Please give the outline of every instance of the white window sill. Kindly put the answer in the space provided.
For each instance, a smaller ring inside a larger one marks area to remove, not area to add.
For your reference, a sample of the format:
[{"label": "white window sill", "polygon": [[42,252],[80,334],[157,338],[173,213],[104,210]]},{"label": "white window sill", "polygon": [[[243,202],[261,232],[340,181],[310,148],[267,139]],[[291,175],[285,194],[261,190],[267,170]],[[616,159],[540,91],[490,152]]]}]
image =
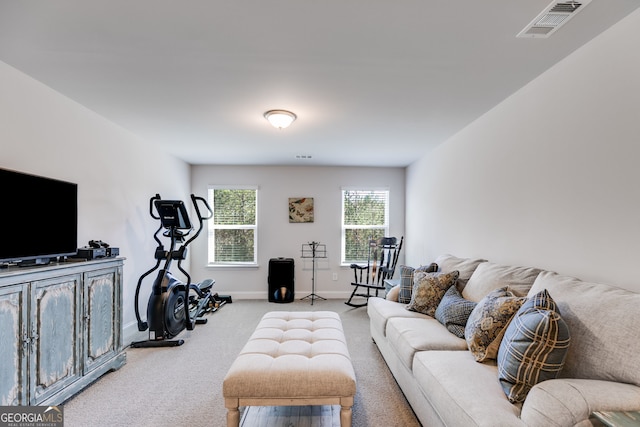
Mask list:
[{"label": "white window sill", "polygon": [[221,263],[219,264],[208,264],[207,263],[206,268],[218,269],[235,269],[254,268],[258,268],[260,264],[225,264]]}]

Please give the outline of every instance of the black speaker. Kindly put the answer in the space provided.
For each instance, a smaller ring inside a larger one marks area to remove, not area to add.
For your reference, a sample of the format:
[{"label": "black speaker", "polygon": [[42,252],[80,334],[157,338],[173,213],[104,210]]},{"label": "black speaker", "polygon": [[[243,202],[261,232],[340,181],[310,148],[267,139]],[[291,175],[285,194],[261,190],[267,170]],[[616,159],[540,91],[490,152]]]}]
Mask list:
[{"label": "black speaker", "polygon": [[294,301],[294,260],[291,258],[273,258],[269,260],[268,287],[268,302],[285,303],[289,303]]}]

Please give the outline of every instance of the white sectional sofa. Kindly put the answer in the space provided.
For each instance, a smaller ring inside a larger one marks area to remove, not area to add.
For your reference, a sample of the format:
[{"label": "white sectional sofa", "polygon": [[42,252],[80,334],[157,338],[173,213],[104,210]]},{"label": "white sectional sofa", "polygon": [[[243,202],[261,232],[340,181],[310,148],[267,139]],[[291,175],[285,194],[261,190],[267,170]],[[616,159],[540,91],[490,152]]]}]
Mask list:
[{"label": "white sectional sofa", "polygon": [[[540,381],[530,389],[522,402],[511,403],[499,378],[498,359],[507,357],[507,339],[500,338],[498,354],[479,362],[476,353],[470,352],[467,340],[454,335],[436,318],[406,308],[408,304],[384,298],[370,298],[368,305],[371,335],[422,425],[427,426],[589,426],[596,423],[591,413],[597,411],[640,411],[640,294],[602,284],[591,283],[533,268],[499,265],[483,260],[464,259],[444,254],[435,261],[440,273],[459,271],[456,286],[465,300],[481,303],[497,290],[506,287],[513,292],[513,298],[520,297],[523,305],[546,290],[557,306],[561,324],[567,328],[570,338],[563,354],[563,364],[556,378]],[[506,323],[512,324],[520,311]],[[406,287],[409,278],[405,275],[402,279]]]}]

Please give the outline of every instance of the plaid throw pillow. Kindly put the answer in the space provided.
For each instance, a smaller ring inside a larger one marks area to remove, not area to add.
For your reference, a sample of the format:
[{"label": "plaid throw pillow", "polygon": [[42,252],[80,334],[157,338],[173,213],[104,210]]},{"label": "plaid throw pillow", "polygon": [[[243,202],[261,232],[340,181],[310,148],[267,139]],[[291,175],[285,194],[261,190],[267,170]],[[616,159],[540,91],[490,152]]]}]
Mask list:
[{"label": "plaid throw pillow", "polygon": [[426,266],[421,266],[415,269],[412,267],[404,265],[400,266],[400,289],[398,297],[398,302],[404,304],[409,304],[411,300],[412,292],[414,284],[414,272],[418,271],[429,272],[435,272],[438,270],[438,266],[436,263],[432,263]]},{"label": "plaid throw pillow", "polygon": [[435,318],[442,324],[452,333],[460,338],[464,338],[465,327],[468,319],[476,304],[475,302],[463,298],[455,285],[447,290],[442,300],[435,311]]},{"label": "plaid throw pillow", "polygon": [[570,341],[570,336],[568,328],[557,309],[556,304],[545,289],[528,300],[520,309],[506,330],[498,352],[497,364],[499,381],[508,398],[512,403],[523,402],[531,388],[536,384],[543,381],[556,378],[563,368]]}]

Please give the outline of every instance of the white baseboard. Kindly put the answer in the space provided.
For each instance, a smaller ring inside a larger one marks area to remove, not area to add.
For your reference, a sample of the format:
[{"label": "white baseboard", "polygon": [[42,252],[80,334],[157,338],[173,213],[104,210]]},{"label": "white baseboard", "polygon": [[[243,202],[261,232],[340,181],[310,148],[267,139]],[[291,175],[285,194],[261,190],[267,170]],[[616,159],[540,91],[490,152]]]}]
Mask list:
[{"label": "white baseboard", "polygon": [[130,345],[134,341],[142,341],[148,339],[148,331],[140,332],[138,329],[137,321],[134,321],[124,325],[123,330],[123,345],[126,347]]}]

